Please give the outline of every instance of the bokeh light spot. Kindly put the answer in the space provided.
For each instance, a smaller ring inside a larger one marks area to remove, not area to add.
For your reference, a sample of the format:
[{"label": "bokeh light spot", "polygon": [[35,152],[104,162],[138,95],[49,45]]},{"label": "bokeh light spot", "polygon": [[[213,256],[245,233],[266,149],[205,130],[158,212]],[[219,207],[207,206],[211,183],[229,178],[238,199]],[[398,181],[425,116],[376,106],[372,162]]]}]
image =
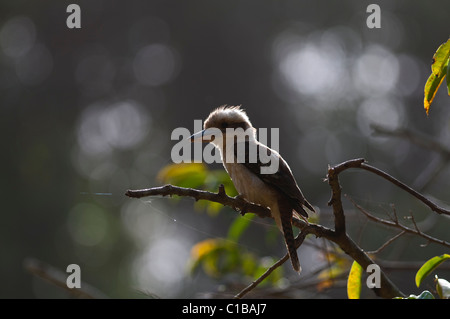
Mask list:
[{"label": "bokeh light spot", "polygon": [[34,23],[28,17],[22,16],[17,16],[7,21],[3,26],[0,32],[0,46],[5,54],[6,55],[12,58],[16,58],[24,56],[33,46],[35,41],[36,36],[36,32]]},{"label": "bokeh light spot", "polygon": [[140,49],[136,55],[133,64],[133,68],[136,79],[141,84],[147,86],[160,86],[174,79],[178,72],[179,66],[179,60],[177,55],[174,50],[166,45],[160,44],[151,44]]},{"label": "bokeh light spot", "polygon": [[94,156],[111,152],[113,148],[122,149],[128,149],[134,147],[137,143],[141,142],[148,132],[151,121],[150,114],[138,103],[132,100],[126,100],[117,102],[108,106],[101,104],[95,104],[89,107],[83,112],[78,128],[78,142],[83,152]]},{"label": "bokeh light spot", "polygon": [[399,75],[399,65],[397,57],[387,49],[379,45],[371,45],[366,50],[357,60],[353,66],[353,80],[355,88],[360,91],[361,96],[376,96],[385,95],[395,90]]}]

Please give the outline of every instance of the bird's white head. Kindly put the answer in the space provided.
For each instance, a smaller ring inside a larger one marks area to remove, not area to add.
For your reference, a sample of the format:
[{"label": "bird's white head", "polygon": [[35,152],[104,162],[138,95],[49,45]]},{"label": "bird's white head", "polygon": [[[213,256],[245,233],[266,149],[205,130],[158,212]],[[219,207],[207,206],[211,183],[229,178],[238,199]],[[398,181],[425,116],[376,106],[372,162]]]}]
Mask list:
[{"label": "bird's white head", "polygon": [[198,132],[191,136],[191,141],[197,141],[210,142],[222,149],[226,144],[227,138],[233,138],[234,142],[255,141],[256,139],[256,130],[252,125],[245,111],[238,106],[221,106],[210,113],[204,123],[204,130]]}]

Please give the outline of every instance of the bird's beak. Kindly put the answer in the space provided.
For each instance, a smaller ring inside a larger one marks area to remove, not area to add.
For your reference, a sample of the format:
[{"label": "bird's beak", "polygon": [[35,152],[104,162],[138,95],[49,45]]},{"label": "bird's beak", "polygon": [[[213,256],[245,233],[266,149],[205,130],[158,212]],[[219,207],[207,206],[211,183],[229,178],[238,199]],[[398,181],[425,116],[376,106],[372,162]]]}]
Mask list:
[{"label": "bird's beak", "polygon": [[217,134],[218,133],[218,129],[210,128],[203,130],[196,133],[187,138],[191,140],[191,142],[212,142]]}]

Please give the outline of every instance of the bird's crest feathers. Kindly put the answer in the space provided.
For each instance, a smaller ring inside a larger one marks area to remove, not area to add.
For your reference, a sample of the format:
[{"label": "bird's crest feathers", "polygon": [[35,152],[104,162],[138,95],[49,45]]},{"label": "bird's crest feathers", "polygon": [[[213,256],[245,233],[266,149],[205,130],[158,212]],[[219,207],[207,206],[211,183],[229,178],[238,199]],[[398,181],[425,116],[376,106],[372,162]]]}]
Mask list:
[{"label": "bird's crest feathers", "polygon": [[204,129],[213,127],[220,128],[224,128],[224,124],[228,127],[236,126],[245,128],[253,127],[245,111],[241,107],[240,105],[236,106],[230,106],[224,105],[219,107],[212,111],[204,123]]}]

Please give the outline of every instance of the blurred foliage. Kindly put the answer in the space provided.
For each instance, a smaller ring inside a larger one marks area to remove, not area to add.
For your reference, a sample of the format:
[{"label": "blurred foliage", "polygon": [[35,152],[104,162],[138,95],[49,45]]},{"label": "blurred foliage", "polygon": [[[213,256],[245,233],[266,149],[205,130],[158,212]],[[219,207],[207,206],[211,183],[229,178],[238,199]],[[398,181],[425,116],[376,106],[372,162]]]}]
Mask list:
[{"label": "blurred foliage", "polygon": [[232,197],[237,195],[237,192],[229,176],[226,171],[222,169],[210,170],[207,165],[200,163],[182,163],[180,164],[170,164],[162,168],[158,173],[157,178],[160,182],[167,183],[182,187],[202,189],[214,192],[217,191],[220,185],[224,185],[227,195]]},{"label": "blurred foliage", "polygon": [[425,85],[425,89],[424,92],[425,96],[424,101],[424,107],[428,115],[430,106],[434,98],[436,93],[444,79],[447,74],[447,88],[449,96],[450,94],[450,80],[448,75],[450,75],[450,39],[445,43],[441,44],[435,53],[433,57],[432,68],[431,66],[432,72]]},{"label": "blurred foliage", "polygon": [[[223,239],[221,238],[212,238],[201,241],[194,245],[191,250],[190,270],[191,274],[201,266],[206,273],[213,277],[220,277],[232,273],[251,277],[255,279],[259,277],[266,269],[267,261],[267,257],[263,257],[266,262],[262,263],[260,258],[254,254],[247,251],[244,247],[239,245],[239,240],[245,231],[250,225],[255,216],[252,214],[247,214],[242,217],[238,215],[229,227],[227,237]],[[228,174],[223,169],[211,170],[204,164],[200,163],[184,163],[180,164],[170,164],[160,170],[157,177],[159,181],[182,187],[202,189],[215,192],[221,184],[225,186],[225,190],[228,196],[236,196],[237,192]],[[205,209],[210,214],[215,215],[224,207],[222,204],[201,200],[196,205],[196,209]],[[275,272],[267,281],[275,284],[282,276],[282,268],[278,268]]]},{"label": "blurred foliage", "polygon": [[320,251],[320,258],[326,261],[327,266],[317,274],[317,278],[319,281],[317,285],[317,291],[324,291],[334,286],[339,278],[340,278],[346,273],[347,273],[351,265],[349,260],[344,252],[339,248],[337,247],[333,250],[326,250],[324,249]]},{"label": "blurred foliage", "polygon": [[[201,268],[211,277],[219,278],[231,273],[238,274],[256,279],[266,271],[268,266],[276,262],[275,258],[265,256],[259,257],[239,244],[240,239],[246,230],[250,227],[255,214],[247,214],[243,217],[237,216],[228,228],[227,238],[208,238],[197,243],[191,248],[189,267],[191,274]],[[183,163],[181,164],[170,164],[162,168],[158,174],[158,181],[182,187],[205,189],[211,191],[216,191],[219,185],[223,184],[229,196],[235,196],[237,193],[228,174],[223,169],[211,170],[205,165],[201,163]],[[326,260],[329,266],[324,269],[317,274],[318,282],[316,286],[318,291],[323,291],[333,286],[338,278],[342,277],[348,270],[350,266],[350,261],[342,250],[337,248],[333,251],[322,251],[321,259]],[[224,206],[220,204],[207,201],[200,201],[202,205],[196,204],[196,208],[216,215]],[[276,285],[283,276],[283,267],[278,267],[263,283]],[[315,223],[319,221],[319,214],[314,214],[308,220]],[[355,276],[354,283],[358,284],[354,272],[355,268],[353,264],[350,278]],[[350,293],[355,297],[356,291],[352,288]],[[271,233],[267,232],[266,236],[271,237]]]},{"label": "blurred foliage", "polygon": [[[217,192],[220,185],[224,185],[227,195],[233,197],[238,194],[229,176],[224,169],[210,170],[207,165],[200,163],[181,163],[179,164],[170,164],[162,168],[157,175],[157,180],[163,183],[170,184],[181,187],[201,189],[213,192]],[[205,209],[207,212],[213,215],[217,214],[224,206],[219,203],[202,200],[196,201],[195,207],[199,210]]]},{"label": "blurred foliage", "polygon": [[[276,262],[274,258],[269,257],[259,258],[254,254],[244,249],[235,242],[225,239],[212,238],[201,241],[192,247],[191,254],[190,269],[191,273],[197,270],[201,267],[209,276],[219,278],[230,274],[243,276],[252,278],[254,280],[261,276],[267,269],[268,266]],[[277,284],[282,277],[282,268],[277,268],[271,275],[261,283]]]}]

